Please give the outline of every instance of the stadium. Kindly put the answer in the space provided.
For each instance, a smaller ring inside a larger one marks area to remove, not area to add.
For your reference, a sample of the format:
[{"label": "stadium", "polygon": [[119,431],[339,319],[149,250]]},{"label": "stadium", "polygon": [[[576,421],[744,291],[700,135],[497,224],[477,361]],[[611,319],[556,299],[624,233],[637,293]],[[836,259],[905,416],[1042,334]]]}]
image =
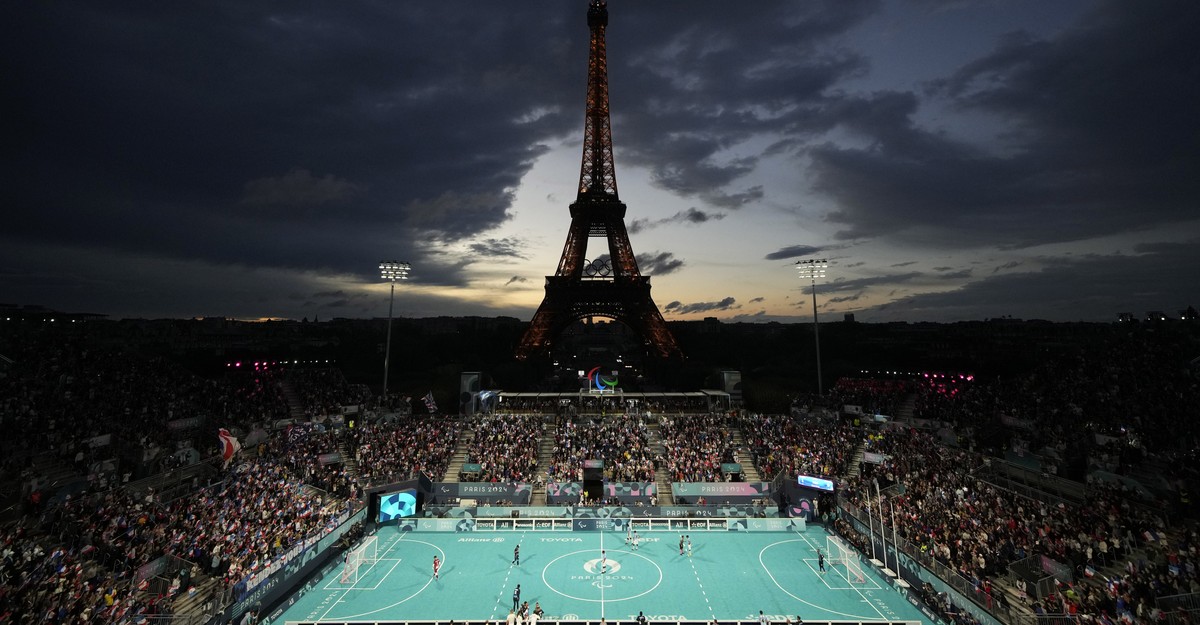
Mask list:
[{"label": "stadium", "polygon": [[[1193,409],[1197,386],[1187,355],[1196,345],[1191,324],[1061,330],[1059,354],[1023,373],[979,379],[967,373],[858,371],[839,376],[823,396],[795,392],[785,413],[757,413],[733,392],[592,394],[585,375],[576,392],[516,393],[459,406],[480,411],[445,413],[431,391],[384,401],[325,360],[230,363],[203,376],[153,352],[157,339],[133,339],[129,322],[55,324],[24,321],[8,325],[4,335],[5,509],[2,614],[11,623],[392,623],[505,621],[520,583],[522,622],[630,622],[638,619],[681,622],[769,622],[1045,623],[1053,620],[1187,622],[1195,594],[1192,420],[1176,420]],[[1132,419],[1135,407],[1148,401],[1159,409]],[[1139,391],[1117,394],[1108,379]],[[1046,327],[1034,325],[1029,336],[1044,340]]]},{"label": "stadium", "polygon": [[[1195,291],[1196,162],[1194,34],[1200,15],[1189,3],[1013,3],[846,2],[757,4],[746,12],[711,3],[629,3],[609,60],[607,1],[500,5],[212,3],[159,7],[19,2],[4,40],[13,57],[11,227],[0,238],[0,287],[10,296],[94,314],[0,303],[0,623],[18,625],[297,625],[620,624],[1189,625],[1200,619],[1200,530],[1192,494],[1200,481],[1200,314],[1101,312],[1176,301]],[[631,213],[617,191],[608,70],[635,102],[617,100],[640,210]],[[562,93],[586,75],[582,135]],[[677,272],[678,279],[657,305],[649,277]],[[363,260],[380,252],[417,261],[383,260],[368,280]],[[552,276],[545,241],[567,233]]]}]

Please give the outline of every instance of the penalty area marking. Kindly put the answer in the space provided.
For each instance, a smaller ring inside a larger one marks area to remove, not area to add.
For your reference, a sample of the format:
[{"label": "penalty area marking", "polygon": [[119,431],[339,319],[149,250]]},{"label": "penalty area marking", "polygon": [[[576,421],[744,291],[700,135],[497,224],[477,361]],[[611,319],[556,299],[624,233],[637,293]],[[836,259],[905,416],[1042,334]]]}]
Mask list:
[{"label": "penalty area marking", "polygon": [[802,603],[820,611],[857,620],[886,620],[880,612],[876,609],[877,617],[872,617],[868,615],[859,615],[842,612],[830,609],[825,607],[805,600],[794,594],[785,588],[776,578],[763,560],[763,554],[770,548],[792,542],[799,542],[802,540],[808,542],[806,538],[800,539],[792,539],[774,542],[763,547],[759,554],[759,561],[760,565],[776,586],[783,592],[794,599]]},{"label": "penalty area marking", "polygon": [[[414,598],[420,594],[434,582],[434,578],[431,575],[425,584],[408,596],[393,603],[381,607],[377,609],[359,614],[340,616],[336,620],[349,620],[363,617],[396,607]],[[445,554],[443,550],[435,544],[424,541],[410,539],[406,542],[429,545],[440,554],[443,566],[445,562]],[[332,605],[319,620],[327,620],[328,614],[341,602],[345,595]]]}]

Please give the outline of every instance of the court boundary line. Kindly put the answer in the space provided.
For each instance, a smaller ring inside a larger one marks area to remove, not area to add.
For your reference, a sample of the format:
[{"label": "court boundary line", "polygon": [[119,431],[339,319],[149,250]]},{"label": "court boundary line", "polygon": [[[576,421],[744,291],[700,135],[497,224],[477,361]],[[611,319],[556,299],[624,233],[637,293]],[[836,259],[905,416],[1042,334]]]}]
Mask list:
[{"label": "court boundary line", "polygon": [[[868,616],[846,613],[821,605],[806,600],[794,594],[785,588],[777,579],[763,560],[763,554],[767,550],[775,546],[791,542],[800,542],[801,539],[791,539],[787,540],[777,541],[764,546],[759,552],[759,564],[779,590],[790,597],[821,612],[841,616],[860,621],[870,621],[875,620]],[[880,613],[876,610],[882,620],[885,620]],[[811,547],[811,542],[805,540]]]},{"label": "court boundary line", "polygon": [[[369,601],[369,595],[356,595],[354,599],[346,600],[350,590],[364,590],[373,592],[383,592],[382,587],[389,584],[386,580],[391,578],[398,566],[405,560],[414,560],[417,568],[412,571],[405,569],[401,577],[407,579],[414,571],[418,580],[422,577],[420,573],[419,557],[397,557],[396,550],[401,548],[400,542],[425,544],[440,552],[439,556],[445,554],[438,543],[443,539],[453,541],[455,536],[464,536],[458,533],[447,536],[443,536],[438,534],[424,535],[420,538],[427,538],[430,542],[415,539],[414,535],[421,532],[414,532],[409,536],[409,532],[405,532],[399,538],[392,536],[382,555],[387,557],[377,558],[373,564],[362,577],[379,574],[379,581],[371,586],[354,585],[349,587],[337,586],[330,587],[328,583],[324,588],[329,598],[321,601],[333,601],[323,613],[319,612],[313,616],[321,615],[317,618],[317,622],[337,622],[342,621],[351,622],[347,619],[361,618],[376,614],[383,610],[396,607],[404,604],[417,605],[411,600],[419,598],[425,592],[429,592],[430,584],[435,584],[434,580],[430,579],[412,595],[397,602],[387,602],[392,605],[385,606],[379,610],[373,610],[357,615],[330,617],[332,613],[336,611],[339,604],[344,602],[349,607],[362,601]],[[872,611],[876,612],[877,617],[840,612],[833,608],[833,604],[815,603],[800,598],[796,593],[803,594],[804,585],[795,585],[795,580],[789,579],[789,585],[798,589],[793,592],[789,592],[789,588],[783,588],[776,575],[764,565],[764,570],[772,580],[776,587],[783,591],[785,595],[811,608],[830,615],[828,618],[837,618],[831,615],[838,615],[855,620],[887,620],[892,617],[882,615],[882,609],[887,608],[890,614],[901,606],[882,595],[875,594],[876,591],[889,589],[879,585],[883,580],[877,577],[870,577],[870,581],[863,585],[856,584],[850,587],[843,587],[832,585],[831,581],[845,582],[844,577],[839,574],[837,580],[831,580],[829,575],[820,575],[815,569],[815,559],[812,555],[812,551],[817,543],[822,542],[820,536],[814,536],[810,537],[802,534],[791,533],[790,540],[777,540],[786,536],[781,534],[767,539],[773,541],[766,544],[760,551],[760,563],[765,562],[765,551],[773,547],[781,547],[787,552],[788,548],[782,543],[793,542],[800,543],[793,548],[802,548],[810,551],[809,558],[802,557],[798,558],[794,557],[801,554],[791,554],[791,558],[784,558],[791,561],[802,560],[810,571],[810,576],[806,578],[811,581],[814,576],[822,581],[822,585],[811,587],[816,590],[823,587],[830,591],[855,590],[861,601],[869,604]],[[650,548],[650,554],[642,554],[642,558],[649,556],[650,561],[657,564],[666,565],[666,561],[658,562],[660,556],[665,557],[663,553],[655,553],[665,547],[667,552],[673,551],[668,543],[658,542],[642,545]],[[711,615],[715,613],[716,603],[729,608],[725,603],[724,595],[715,595],[705,599],[710,599],[708,607]],[[606,588],[601,589],[600,608],[601,618],[607,618],[607,601]],[[598,537],[602,550],[606,551],[606,545],[612,541],[603,535],[610,532],[600,531]],[[524,547],[523,540],[529,538],[536,541],[538,539],[529,537],[538,535],[520,532],[519,544]],[[854,603],[851,595],[843,594],[842,599],[838,600],[839,604]],[[499,600],[503,601],[507,592],[512,590],[506,585],[498,594]],[[619,558],[622,553],[630,556],[633,552],[619,549],[613,554]],[[698,576],[698,568],[693,559],[689,564],[695,576]],[[513,570],[520,567],[509,566],[508,571],[508,583],[514,583],[511,577]],[[706,596],[707,588],[698,579],[698,586]],[[385,569],[377,564],[381,562],[392,562],[391,566]],[[329,583],[335,583],[339,577],[336,573],[330,576]],[[537,584],[532,584],[532,580],[520,580],[523,581],[531,581],[530,591],[539,589]],[[439,595],[438,591],[444,587],[440,584],[436,584],[434,595]],[[472,572],[469,566],[464,572],[469,576]],[[321,606],[310,603],[311,607],[319,610]],[[865,596],[865,592],[872,592],[873,596],[869,598]],[[482,532],[486,535],[495,535],[495,532]],[[521,571],[535,574],[527,568]],[[557,591],[552,586],[547,590]],[[341,595],[337,594],[337,590],[342,590]],[[618,543],[622,542],[618,533]],[[861,558],[861,553],[853,552]],[[459,571],[458,575],[463,575],[463,571]],[[877,570],[871,574],[877,576]],[[565,595],[570,598],[577,598],[570,595]],[[867,569],[864,562],[863,571]],[[452,570],[450,578],[454,579]],[[535,550],[534,555],[537,555],[536,545]],[[467,561],[473,561],[469,556]],[[510,541],[513,536],[509,533]],[[656,545],[660,549],[653,549]],[[792,571],[796,570],[793,564]],[[777,600],[787,601],[781,598]],[[546,534],[552,536],[557,534]],[[502,548],[500,554],[504,553]],[[781,570],[782,574],[786,570]],[[721,538],[726,537],[722,534]],[[789,568],[785,565],[784,569]],[[619,599],[614,601],[623,601]]]},{"label": "court boundary line", "polygon": [[[418,590],[411,595],[394,603],[367,612],[340,617],[335,620],[339,621],[348,621],[393,608],[414,598],[425,591],[435,580],[431,574],[425,584]],[[411,540],[407,542],[427,545],[438,551],[442,558],[442,563],[446,563],[445,553],[440,546],[429,542],[418,540]],[[326,615],[344,598],[344,594],[330,609],[326,611]],[[396,542],[397,546],[408,532],[405,532]],[[322,616],[318,621],[324,621],[326,616]]]},{"label": "court boundary line", "polygon": [[[886,621],[888,620],[876,606],[868,599],[866,597],[861,590],[854,588],[855,591],[862,599],[866,603],[874,610],[881,620]],[[810,546],[813,546],[811,541],[807,537],[802,535],[802,537]],[[827,530],[824,530],[827,535],[831,534]],[[846,583],[849,583],[848,578]],[[817,547],[818,551],[819,547]]]},{"label": "court boundary line", "polygon": [[[341,596],[335,601],[334,601],[321,617],[316,620],[321,621],[327,619],[328,615],[338,604],[342,602],[349,593],[355,588],[353,587],[344,590]],[[385,551],[384,554],[386,556],[388,552],[396,546],[404,537],[403,533],[398,540],[394,541]],[[396,565],[393,565],[393,570],[394,568]]]}]

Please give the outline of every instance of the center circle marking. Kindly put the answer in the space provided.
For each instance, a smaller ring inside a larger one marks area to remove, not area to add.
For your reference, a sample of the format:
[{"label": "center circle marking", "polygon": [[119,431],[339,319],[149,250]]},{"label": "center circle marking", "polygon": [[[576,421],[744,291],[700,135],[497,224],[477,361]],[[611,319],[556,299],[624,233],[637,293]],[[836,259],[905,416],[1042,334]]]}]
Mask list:
[{"label": "center circle marking", "polygon": [[[663,571],[653,560],[640,554],[624,551],[609,551],[608,554],[623,554],[628,556],[640,558],[654,567],[658,574],[658,578],[652,586],[638,594],[622,597],[589,598],[576,596],[559,589],[554,586],[547,577],[548,570],[559,560],[580,554],[595,554],[597,549],[587,549],[567,553],[552,560],[543,567],[542,574],[543,581],[550,590],[564,597],[581,601],[598,603],[605,602],[615,602],[631,600],[645,595],[655,590],[663,582]],[[589,566],[594,561],[598,563],[598,559],[589,558],[584,564],[584,570],[590,572]],[[610,558],[610,566],[614,571],[619,568],[618,564]]]}]

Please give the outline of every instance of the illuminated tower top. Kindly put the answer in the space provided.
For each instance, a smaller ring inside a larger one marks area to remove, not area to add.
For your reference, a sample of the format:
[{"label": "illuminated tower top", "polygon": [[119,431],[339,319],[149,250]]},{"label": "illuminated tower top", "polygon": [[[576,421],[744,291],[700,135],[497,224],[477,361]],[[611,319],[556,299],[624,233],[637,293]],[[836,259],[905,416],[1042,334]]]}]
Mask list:
[{"label": "illuminated tower top", "polygon": [[608,12],[605,0],[591,0],[587,16],[590,33],[587,92],[582,163],[578,191],[578,200],[618,199],[612,143],[609,103],[609,94],[605,34],[608,23]]}]

